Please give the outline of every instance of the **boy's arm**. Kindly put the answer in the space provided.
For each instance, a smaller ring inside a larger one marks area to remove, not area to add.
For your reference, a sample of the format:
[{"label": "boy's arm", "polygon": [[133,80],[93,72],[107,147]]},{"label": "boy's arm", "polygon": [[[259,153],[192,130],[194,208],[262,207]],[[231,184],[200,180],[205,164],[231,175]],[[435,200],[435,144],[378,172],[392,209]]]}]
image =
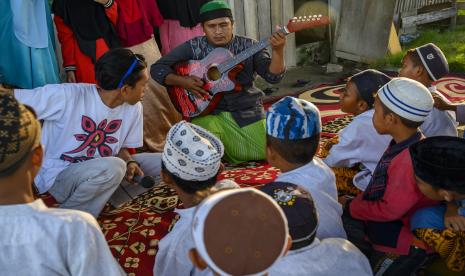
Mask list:
[{"label": "boy's arm", "polygon": [[132,157],[132,156],[127,148],[122,148],[118,154],[118,157],[122,159],[126,163],[127,167],[126,169],[125,180],[131,183],[135,183],[134,182],[133,178],[137,175],[138,176],[144,176],[144,174],[139,165]]},{"label": "boy's arm", "polygon": [[337,144],[333,145],[329,152],[329,155],[323,160],[328,166],[333,167],[352,167],[356,164],[361,162],[359,148],[362,144],[362,140],[357,138],[357,129],[353,129],[349,126],[340,133],[339,140]]},{"label": "boy's arm", "polygon": [[378,221],[393,221],[401,218],[416,204],[419,199],[420,193],[416,184],[416,180],[413,171],[410,156],[404,152],[402,156],[398,156],[393,159],[388,169],[388,180],[385,192],[382,198],[376,201],[363,200],[363,193],[350,202],[348,208],[351,216],[359,220]]},{"label": "boy's arm", "polygon": [[456,106],[456,120],[460,123],[465,123],[465,104],[461,104]]},{"label": "boy's arm", "polygon": [[15,89],[13,93],[16,99],[21,103],[29,106],[33,108],[36,113],[39,120],[44,120],[51,121],[60,119],[63,115],[66,108],[67,102],[70,99],[67,99],[65,85],[59,84],[52,84],[32,89]]},{"label": "boy's arm", "polygon": [[452,202],[448,202],[447,205],[446,211],[444,215],[444,223],[446,228],[456,231],[465,231],[465,217],[461,216],[459,213],[459,207],[453,200]]}]

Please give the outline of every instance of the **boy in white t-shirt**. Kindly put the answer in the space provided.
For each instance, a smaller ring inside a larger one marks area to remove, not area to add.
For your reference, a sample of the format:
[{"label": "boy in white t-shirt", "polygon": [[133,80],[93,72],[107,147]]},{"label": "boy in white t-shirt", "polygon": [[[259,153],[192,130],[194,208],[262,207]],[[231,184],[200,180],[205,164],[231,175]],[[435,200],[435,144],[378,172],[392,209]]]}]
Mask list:
[{"label": "boy in white t-shirt", "polygon": [[31,90],[14,89],[14,95],[19,101],[32,107],[43,122],[42,143],[45,147],[45,156],[41,169],[34,180],[39,193],[49,192],[59,203],[61,208],[66,208],[86,211],[97,217],[111,196],[124,178],[132,183],[134,176],[159,174],[161,158],[159,154],[142,154],[132,156],[127,149],[142,147],[143,128],[141,100],[145,86],[149,78],[144,58],[126,49],[114,49],[106,53],[96,62],[95,69],[97,84],[67,84],[49,85]]},{"label": "boy in white t-shirt", "polygon": [[33,192],[33,179],[40,169],[43,157],[43,149],[40,143],[41,130],[40,125],[31,110],[19,103],[10,95],[0,93],[0,127],[2,134],[0,138],[0,233],[0,266],[2,275],[124,275],[123,271],[112,255],[96,220],[89,214],[74,210],[47,208],[41,199],[35,199]]}]

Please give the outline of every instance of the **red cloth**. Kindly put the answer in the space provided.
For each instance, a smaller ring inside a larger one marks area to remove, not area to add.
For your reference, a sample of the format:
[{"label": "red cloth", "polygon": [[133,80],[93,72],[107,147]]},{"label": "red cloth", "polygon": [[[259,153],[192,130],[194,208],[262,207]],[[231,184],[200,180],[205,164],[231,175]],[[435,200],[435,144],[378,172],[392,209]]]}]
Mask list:
[{"label": "red cloth", "polygon": [[397,241],[397,248],[392,248],[373,244],[374,249],[380,251],[384,252],[404,255],[408,254],[413,239],[413,235],[410,230],[410,220],[413,214],[416,210],[438,204],[439,203],[428,198],[421,192],[417,186],[412,163],[409,151],[406,149],[391,161],[388,171],[386,190],[381,200],[373,201],[363,200],[363,193],[356,197],[349,205],[350,214],[353,218],[366,221],[388,222],[389,221],[401,220],[403,224],[400,234]]},{"label": "red cloth", "polygon": [[116,25],[116,30],[120,39],[122,46],[129,47],[139,44],[146,41],[152,37],[154,27],[159,27],[163,22],[163,18],[155,0],[116,0],[118,7],[118,21]]},{"label": "red cloth", "polygon": [[[72,30],[66,25],[61,17],[54,15],[54,21],[56,25],[58,38],[61,45],[63,61],[63,67],[75,67],[76,81],[86,83],[96,83],[94,69],[94,64],[91,58],[83,53],[81,51]],[[110,49],[103,38],[96,40],[96,57],[97,59]],[[111,7],[105,9],[107,15],[111,22],[115,25],[117,20],[117,6],[115,2]]]}]

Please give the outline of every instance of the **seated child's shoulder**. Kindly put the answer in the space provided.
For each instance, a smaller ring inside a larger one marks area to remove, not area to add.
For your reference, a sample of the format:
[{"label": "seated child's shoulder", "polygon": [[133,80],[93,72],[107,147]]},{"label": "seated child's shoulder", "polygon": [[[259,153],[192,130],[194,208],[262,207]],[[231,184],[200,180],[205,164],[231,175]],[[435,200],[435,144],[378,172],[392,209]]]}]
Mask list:
[{"label": "seated child's shoulder", "polygon": [[64,227],[72,229],[76,233],[80,232],[84,233],[83,229],[89,228],[95,230],[100,231],[100,227],[94,217],[88,213],[82,211],[76,210],[65,209],[55,208],[48,208],[46,212],[42,213],[45,219],[59,223]]}]

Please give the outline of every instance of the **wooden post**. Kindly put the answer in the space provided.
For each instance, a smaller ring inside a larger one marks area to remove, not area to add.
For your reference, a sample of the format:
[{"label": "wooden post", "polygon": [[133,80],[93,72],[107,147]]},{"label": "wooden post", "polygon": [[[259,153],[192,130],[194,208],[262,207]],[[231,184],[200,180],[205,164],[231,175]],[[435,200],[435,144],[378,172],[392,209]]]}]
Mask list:
[{"label": "wooden post", "polygon": [[245,0],[243,1],[244,5],[244,11],[245,33],[247,37],[259,40],[258,27],[258,25],[257,0]]},{"label": "wooden post", "polygon": [[331,20],[331,23],[329,29],[329,34],[330,48],[331,46],[330,53],[330,59],[331,63],[336,63],[339,61],[338,60],[335,54],[335,42],[334,44],[335,39],[334,39],[337,32],[338,25],[339,23],[340,13],[342,4],[342,0],[328,0],[328,14]]},{"label": "wooden post", "polygon": [[231,0],[229,1],[234,2],[234,18],[235,22],[234,26],[235,30],[235,33],[239,35],[246,35],[245,26],[244,6],[244,0]]},{"label": "wooden post", "polygon": [[455,11],[455,14],[452,16],[450,25],[450,29],[454,29],[456,27],[457,21],[458,11],[457,0],[452,0],[452,7]]},{"label": "wooden post", "polygon": [[269,37],[274,30],[274,26],[272,25],[271,14],[271,4],[270,0],[257,0],[257,11],[258,25],[258,29],[259,39],[263,39],[264,38]]},{"label": "wooden post", "polygon": [[[287,40],[285,51],[285,61],[287,66],[290,67],[295,67],[297,63],[296,43],[295,38],[295,34],[292,34],[288,35]],[[294,17],[294,1],[286,0],[281,0],[282,18],[282,22],[281,26],[287,24],[288,20],[293,17]],[[273,28],[275,27],[274,25]]]}]

